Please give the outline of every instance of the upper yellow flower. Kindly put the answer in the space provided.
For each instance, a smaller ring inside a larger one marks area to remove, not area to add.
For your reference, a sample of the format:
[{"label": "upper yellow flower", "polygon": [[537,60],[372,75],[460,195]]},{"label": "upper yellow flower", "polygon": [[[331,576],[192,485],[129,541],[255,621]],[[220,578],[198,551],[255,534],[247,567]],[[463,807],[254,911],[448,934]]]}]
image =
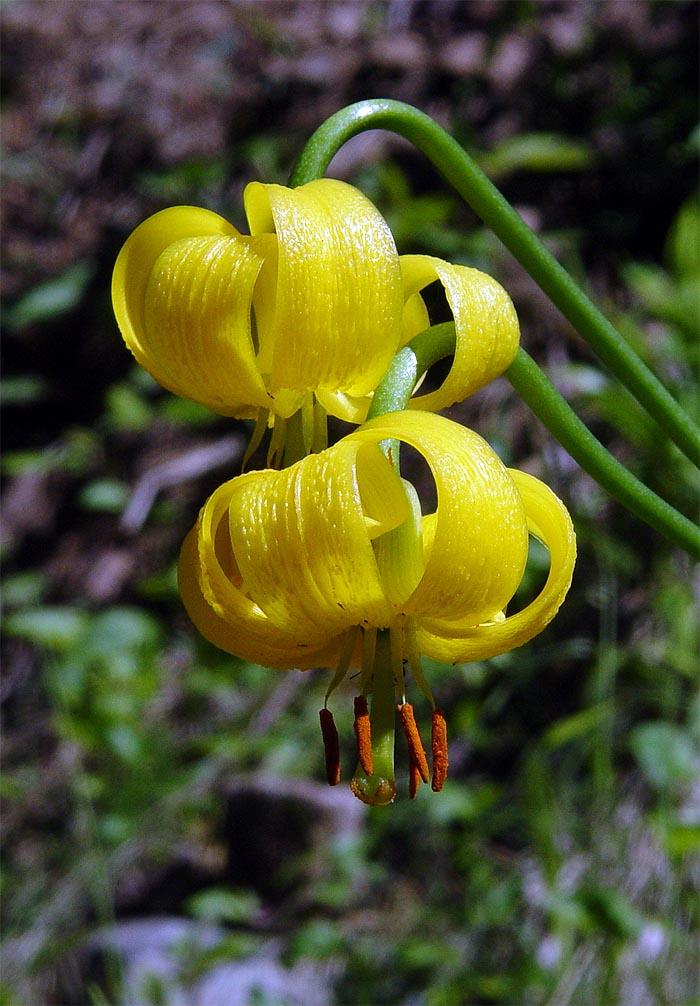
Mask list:
[{"label": "upper yellow flower", "polygon": [[212,211],[185,206],[163,210],[143,222],[127,240],[116,262],[112,287],[114,312],[126,343],[137,359],[162,385],[219,413],[273,423],[303,409],[308,449],[313,438],[314,407],[355,423],[365,419],[372,393],[399,347],[431,323],[420,291],[436,280],[442,285],[456,323],[457,350],[451,370],[439,390],[413,399],[411,406],[433,410],[453,404],[501,373],[511,363],[518,345],[518,323],[509,297],[495,281],[474,269],[449,264],[427,256],[398,256],[390,230],[378,211],[358,190],[338,180],[320,179],[294,189],[254,182],[247,186],[243,198],[251,235],[242,234]]},{"label": "upper yellow flower", "polygon": [[[403,677],[402,660],[409,659],[417,681],[423,683],[418,653],[446,662],[482,660],[530,641],[553,618],[569,588],[575,559],[575,538],[568,513],[556,496],[533,476],[507,469],[479,435],[440,416],[404,411],[373,419],[321,454],[312,455],[283,471],[264,470],[239,476],[219,487],[205,504],[182,549],[179,567],[180,588],[188,613],[203,635],[220,647],[243,658],[281,669],[339,665],[341,676],[351,663],[363,665],[363,695],[377,690],[371,679],[371,653],[377,629],[389,629],[395,681]],[[422,515],[416,491],[393,468],[378,445],[391,438],[408,443],[425,458],[436,484],[436,512]],[[507,616],[505,610],[523,577],[530,533],[550,551],[550,572],[541,593],[521,611]],[[356,779],[355,792],[372,802],[384,802],[390,787],[380,799]]]}]

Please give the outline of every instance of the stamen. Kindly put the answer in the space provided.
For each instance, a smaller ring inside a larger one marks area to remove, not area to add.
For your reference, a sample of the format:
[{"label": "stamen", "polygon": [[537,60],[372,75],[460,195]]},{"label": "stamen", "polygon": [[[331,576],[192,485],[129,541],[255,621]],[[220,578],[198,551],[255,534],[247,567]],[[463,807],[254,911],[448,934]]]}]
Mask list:
[{"label": "stamen", "polygon": [[351,661],[357,638],[359,627],[352,627],[346,634],[337,668],[325,694],[324,706],[327,705],[328,700],[331,695],[344,679],[347,673]]},{"label": "stamen", "polygon": [[314,401],[314,396],[312,392],[308,392],[303,398],[300,411],[301,413],[301,428],[304,451],[306,455],[312,454],[315,428]]},{"label": "stamen", "polygon": [[372,752],[370,720],[366,696],[359,696],[354,699],[354,729],[357,743],[358,759],[363,770],[368,775],[373,775],[373,756]]},{"label": "stamen", "polygon": [[286,427],[282,463],[283,468],[289,467],[305,457],[307,453],[303,431],[303,419],[302,410],[298,408],[286,421]]},{"label": "stamen", "polygon": [[405,650],[414,680],[419,688],[434,710],[435,702],[432,692],[422,669],[420,654],[418,649],[415,632],[415,626],[412,618],[406,618],[403,627],[403,637]]},{"label": "stamen", "polygon": [[245,472],[249,460],[259,446],[268,427],[269,411],[260,407],[257,413],[254,429],[249,443],[244,454],[241,466],[241,473]]},{"label": "stamen", "polygon": [[327,414],[325,410],[314,396],[314,432],[312,448],[314,453],[318,453],[326,449],[328,445]]},{"label": "stamen", "polygon": [[410,799],[415,799],[421,782],[421,774],[417,765],[414,760],[411,760],[409,766],[409,793]]},{"label": "stamen", "polygon": [[432,791],[439,792],[442,788],[448,773],[448,753],[446,721],[443,712],[435,708],[432,715],[432,726],[431,735],[433,764]]},{"label": "stamen", "polygon": [[408,745],[412,780],[414,774],[413,770],[416,769],[420,777],[426,784],[429,780],[429,769],[426,755],[415,719],[412,704],[404,703],[397,708]]},{"label": "stamen", "polygon": [[394,681],[394,685],[396,696],[399,706],[405,702],[405,689],[403,663],[402,632],[402,626],[400,624],[395,626],[390,627],[390,637],[392,670]]},{"label": "stamen", "polygon": [[327,781],[332,786],[339,784],[341,774],[340,765],[339,740],[338,734],[331,711],[326,708],[319,710],[319,716],[324,747]]},{"label": "stamen", "polygon": [[267,454],[266,463],[267,467],[277,468],[281,462],[285,446],[286,430],[286,420],[275,414],[272,431]]},{"label": "stamen", "polygon": [[373,684],[373,675],[377,641],[377,631],[376,627],[370,626],[363,626],[363,647],[361,677],[361,686],[363,694],[367,694],[372,690]]}]

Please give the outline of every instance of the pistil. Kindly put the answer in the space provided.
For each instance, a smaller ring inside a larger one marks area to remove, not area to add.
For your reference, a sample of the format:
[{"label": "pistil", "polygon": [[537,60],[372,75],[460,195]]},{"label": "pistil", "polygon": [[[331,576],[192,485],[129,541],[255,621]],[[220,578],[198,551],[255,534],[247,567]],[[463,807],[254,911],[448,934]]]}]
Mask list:
[{"label": "pistil", "polygon": [[[372,772],[366,772],[362,764],[358,765],[351,783],[352,792],[363,802],[373,805],[386,805],[394,800],[396,793],[394,769],[395,692],[391,650],[390,634],[388,630],[380,630],[377,635],[371,671],[371,685],[372,695],[370,716],[371,734]],[[363,682],[368,678],[367,669],[363,667]]]}]

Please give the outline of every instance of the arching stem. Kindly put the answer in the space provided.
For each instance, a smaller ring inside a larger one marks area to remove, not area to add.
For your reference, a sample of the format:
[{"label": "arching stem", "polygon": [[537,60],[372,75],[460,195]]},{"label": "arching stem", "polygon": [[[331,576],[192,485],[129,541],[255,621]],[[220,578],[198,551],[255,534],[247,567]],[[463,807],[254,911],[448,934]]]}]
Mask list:
[{"label": "arching stem", "polygon": [[[520,350],[505,375],[524,401],[580,466],[614,498],[641,519],[696,559],[700,559],[700,532],[694,524],[640,481],[611,455],[579,419],[558,391],[524,350]],[[376,391],[370,412],[370,417],[406,408],[417,380],[432,364],[454,352],[455,344],[454,323],[445,323],[425,330],[398,353]]]},{"label": "arching stem", "polygon": [[346,107],[329,118],[309,139],[292,173],[290,184],[296,186],[323,176],[333,156],[349,138],[367,129],[387,129],[405,137],[424,153],[442,175],[495,233],[601,359],[668,435],[696,466],[700,464],[700,429],[612,325],[588,298],[461,146],[431,118],[408,104],[386,99],[369,99]]}]

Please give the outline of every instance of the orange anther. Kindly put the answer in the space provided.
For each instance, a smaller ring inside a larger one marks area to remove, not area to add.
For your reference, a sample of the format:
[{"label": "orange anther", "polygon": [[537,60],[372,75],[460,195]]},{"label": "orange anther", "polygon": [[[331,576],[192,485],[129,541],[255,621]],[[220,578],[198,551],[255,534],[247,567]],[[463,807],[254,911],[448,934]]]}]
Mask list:
[{"label": "orange anther", "polygon": [[339,738],[331,711],[324,707],[319,713],[325,756],[326,772],[329,785],[333,786],[339,783],[341,774],[340,769]]},{"label": "orange anther", "polygon": [[409,767],[409,795],[411,799],[415,799],[416,795],[421,783],[421,774],[415,761],[411,759]]},{"label": "orange anther", "polygon": [[408,745],[411,770],[415,766],[422,780],[427,783],[429,779],[429,769],[426,755],[415,719],[412,705],[407,702],[397,707]]},{"label": "orange anther", "polygon": [[364,772],[368,775],[373,775],[373,761],[371,739],[371,728],[366,697],[359,696],[354,699],[354,728],[357,744],[358,760]]},{"label": "orange anther", "polygon": [[433,765],[432,788],[436,793],[441,790],[447,777],[448,767],[448,753],[446,721],[443,713],[436,708],[432,715],[432,725],[431,736]]}]

